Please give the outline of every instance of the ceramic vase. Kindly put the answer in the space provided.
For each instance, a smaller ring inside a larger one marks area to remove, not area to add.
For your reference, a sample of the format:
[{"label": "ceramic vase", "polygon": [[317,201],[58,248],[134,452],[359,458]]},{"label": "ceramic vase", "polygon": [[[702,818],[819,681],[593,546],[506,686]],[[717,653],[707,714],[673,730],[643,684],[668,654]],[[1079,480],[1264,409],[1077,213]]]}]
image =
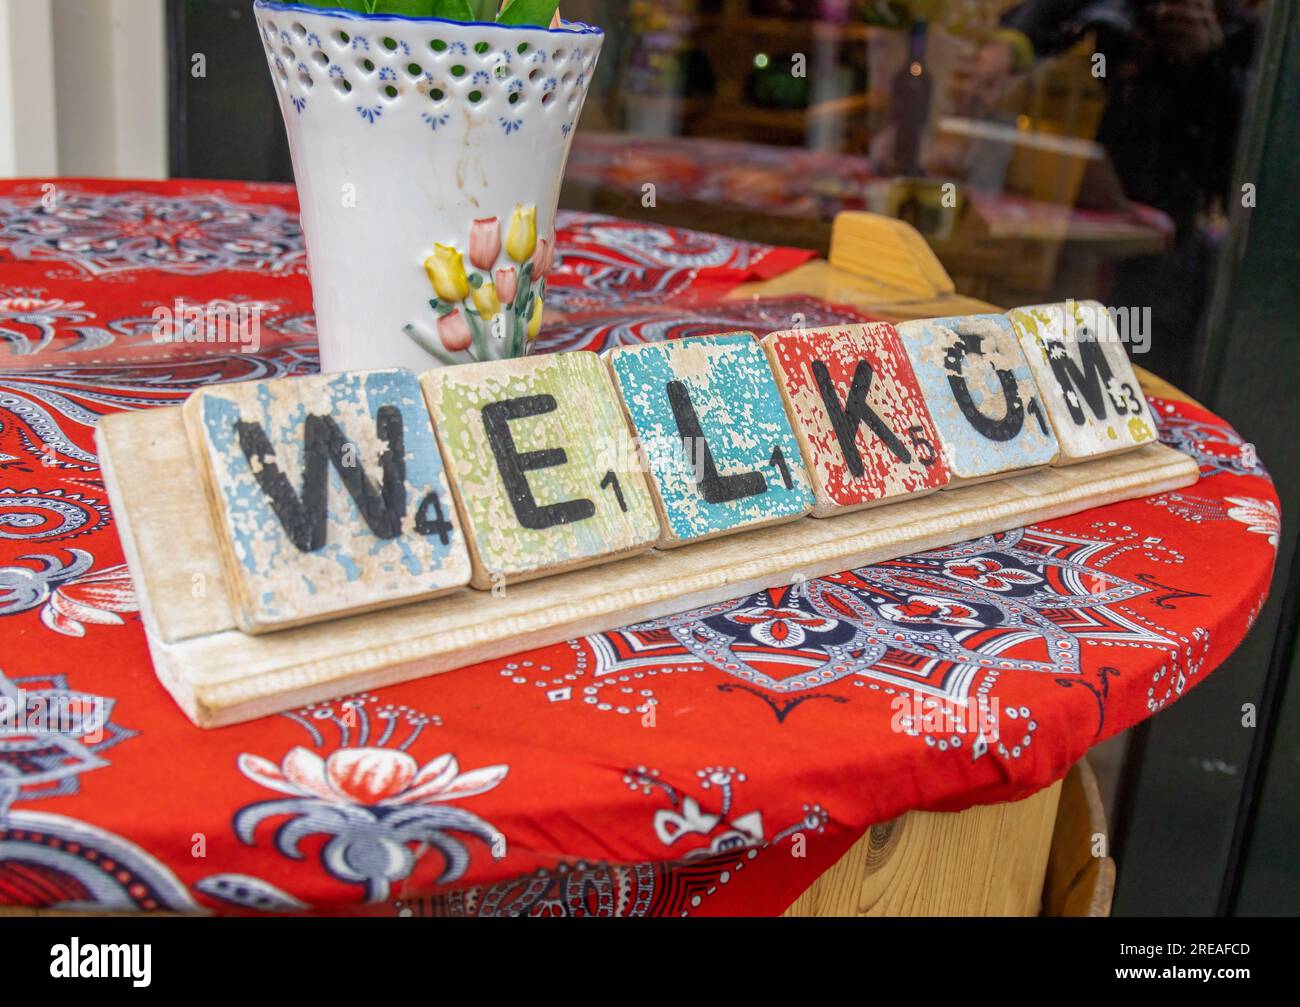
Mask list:
[{"label": "ceramic vase", "polygon": [[356,13],[257,0],[254,9],[288,136],[311,278],[323,371],[403,366],[419,371],[433,366],[516,356],[526,353],[542,322],[546,279],[555,255],[554,217],[568,151],[604,37],[599,29],[578,23],[536,28]]}]

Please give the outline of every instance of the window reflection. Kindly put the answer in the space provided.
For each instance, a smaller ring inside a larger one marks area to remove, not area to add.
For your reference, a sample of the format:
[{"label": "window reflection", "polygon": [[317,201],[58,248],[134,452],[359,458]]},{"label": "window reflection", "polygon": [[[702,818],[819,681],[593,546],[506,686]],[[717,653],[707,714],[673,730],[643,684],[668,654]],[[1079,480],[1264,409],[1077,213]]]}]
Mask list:
[{"label": "window reflection", "polygon": [[604,25],[609,36],[571,159],[564,203],[825,249],[836,212],[864,208],[905,218],[926,235],[963,293],[1005,305],[1086,295],[1116,306],[1152,309],[1152,352],[1139,362],[1176,382],[1188,379],[1229,199],[1240,198],[1231,173],[1262,4],[1232,0],[848,0],[582,0],[564,5],[565,16]]}]

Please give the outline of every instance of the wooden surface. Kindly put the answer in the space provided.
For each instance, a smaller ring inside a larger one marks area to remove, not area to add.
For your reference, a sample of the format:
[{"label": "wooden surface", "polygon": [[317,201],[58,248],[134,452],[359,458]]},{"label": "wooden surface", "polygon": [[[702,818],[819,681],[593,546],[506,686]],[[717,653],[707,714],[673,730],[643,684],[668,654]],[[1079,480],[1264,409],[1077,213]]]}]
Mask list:
[{"label": "wooden surface", "polygon": [[867,212],[845,212],[836,216],[833,226],[828,261],[832,267],[874,280],[917,297],[947,297],[955,294],[955,286],[937,257],[920,233],[903,221]]},{"label": "wooden surface", "polygon": [[877,319],[892,321],[996,312],[1000,309],[985,301],[956,294],[933,294],[866,277],[835,268],[826,260],[816,259],[772,279],[742,284],[727,294],[727,299],[804,295],[818,298],[834,304],[850,305]]},{"label": "wooden surface", "polygon": [[[438,447],[418,383],[410,371],[388,370],[221,384],[194,392],[182,407],[189,441],[201,472],[213,525],[217,530],[225,582],[232,590],[236,618],[243,632],[264,632],[430,597],[464,586],[470,579],[470,563]],[[188,550],[186,538],[198,525],[174,525],[174,550],[183,556]]]},{"label": "wooden surface", "polygon": [[1071,768],[1062,784],[1061,795],[1048,859],[1044,889],[1044,914],[1052,916],[1109,916],[1117,866],[1109,854],[1109,839],[1103,803],[1095,775],[1085,758]]},{"label": "wooden surface", "polygon": [[1053,463],[1059,450],[1031,371],[1008,320],[999,313],[950,319],[916,320],[900,323],[898,329],[936,427],[953,486],[995,478]]},{"label": "wooden surface", "polygon": [[950,479],[930,412],[896,329],[888,323],[868,323],[771,333],[764,341],[787,410],[795,419],[795,430],[805,457],[810,463],[818,517],[830,517],[864,508],[924,495],[947,486]]},{"label": "wooden surface", "polygon": [[1133,371],[1144,393],[1175,401],[1204,407],[1196,400],[1164,379],[1134,364]]},{"label": "wooden surface", "polygon": [[1014,309],[1008,313],[1038,386],[1060,449],[1059,463],[1071,463],[1116,452],[1157,440],[1157,430],[1123,345],[1106,309],[1096,301],[1070,301]]},{"label": "wooden surface", "polygon": [[1018,916],[1039,914],[1042,886],[1061,788],[1058,782],[1019,802],[974,807],[960,813],[911,812],[894,821],[875,825],[785,911],[785,916],[946,916],[957,915]]}]

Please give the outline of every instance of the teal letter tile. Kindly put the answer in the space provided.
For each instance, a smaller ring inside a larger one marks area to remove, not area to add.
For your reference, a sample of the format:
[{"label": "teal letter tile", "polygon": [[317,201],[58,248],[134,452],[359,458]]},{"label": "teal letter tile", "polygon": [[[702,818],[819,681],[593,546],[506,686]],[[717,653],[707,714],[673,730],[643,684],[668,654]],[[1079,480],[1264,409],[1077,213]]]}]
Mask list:
[{"label": "teal letter tile", "polygon": [[797,518],[812,509],[813,497],[801,454],[764,351],[750,333],[728,333],[619,348],[606,354],[624,405],[647,459],[654,493],[665,530],[658,546],[663,548]]}]

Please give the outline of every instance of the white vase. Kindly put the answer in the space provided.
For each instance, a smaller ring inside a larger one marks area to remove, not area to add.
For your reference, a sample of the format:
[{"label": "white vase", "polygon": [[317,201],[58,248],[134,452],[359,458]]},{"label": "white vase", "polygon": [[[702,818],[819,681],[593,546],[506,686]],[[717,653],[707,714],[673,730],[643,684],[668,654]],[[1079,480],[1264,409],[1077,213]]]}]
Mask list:
[{"label": "white vase", "polygon": [[545,277],[554,254],[554,217],[569,147],[604,37],[599,29],[570,21],[551,29],[355,13],[256,0],[254,8],[288,134],[312,284],[322,371],[404,366],[413,369],[523,354],[541,322]]}]

